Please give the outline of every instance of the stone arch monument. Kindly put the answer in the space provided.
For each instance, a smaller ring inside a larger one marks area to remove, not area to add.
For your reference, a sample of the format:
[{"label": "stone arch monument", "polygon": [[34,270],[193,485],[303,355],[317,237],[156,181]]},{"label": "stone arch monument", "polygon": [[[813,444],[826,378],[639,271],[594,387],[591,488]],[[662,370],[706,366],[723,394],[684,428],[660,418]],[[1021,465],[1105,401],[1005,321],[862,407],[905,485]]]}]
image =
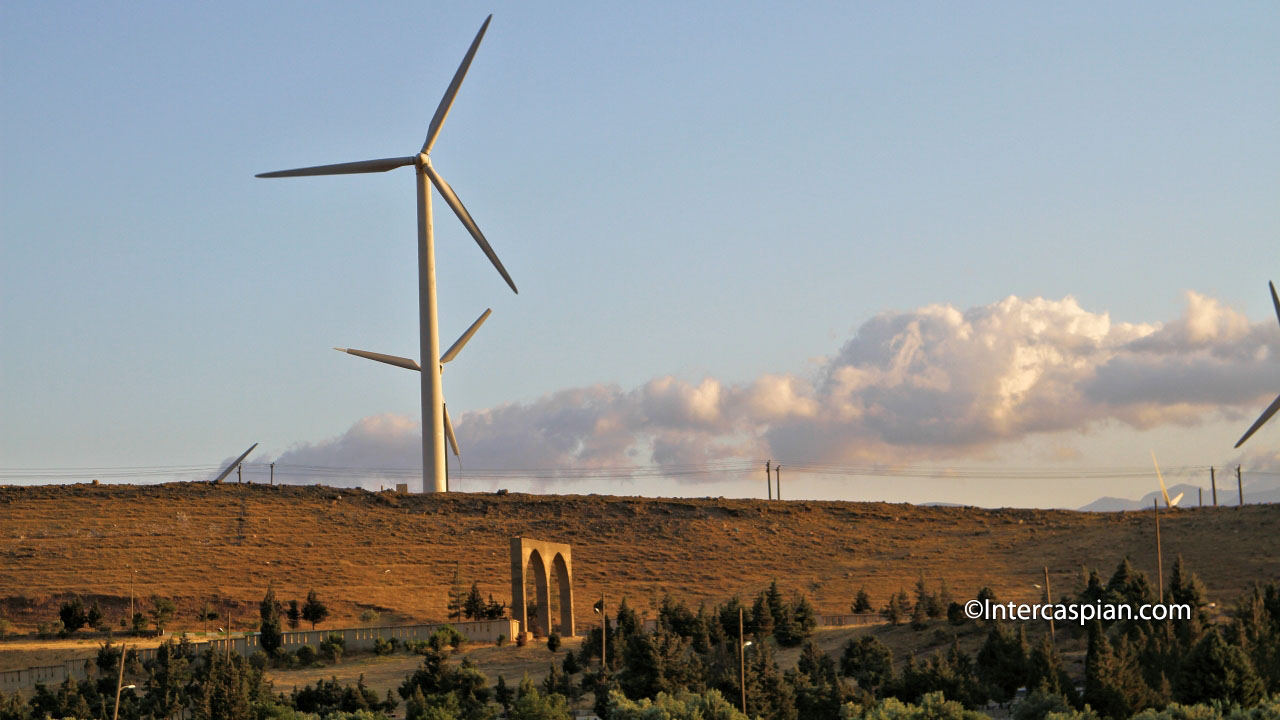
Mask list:
[{"label": "stone arch monument", "polygon": [[[576,636],[573,606],[571,545],[517,537],[511,539],[512,600],[511,605],[513,618],[518,621],[520,633],[531,632],[531,627],[538,626],[550,633],[551,627],[549,614],[550,584],[553,575],[557,584],[560,603],[560,633],[565,636]],[[526,580],[526,570],[531,563],[538,611],[541,616],[533,618],[527,617]]]}]

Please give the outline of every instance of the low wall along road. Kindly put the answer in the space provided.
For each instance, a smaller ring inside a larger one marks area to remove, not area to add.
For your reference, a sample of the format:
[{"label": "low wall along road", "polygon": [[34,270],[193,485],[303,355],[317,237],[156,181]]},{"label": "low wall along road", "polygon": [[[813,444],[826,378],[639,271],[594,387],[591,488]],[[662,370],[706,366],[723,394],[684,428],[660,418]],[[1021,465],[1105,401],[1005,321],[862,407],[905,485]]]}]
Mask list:
[{"label": "low wall along road", "polygon": [[[470,641],[493,643],[500,635],[512,640],[518,631],[518,623],[511,619],[364,628],[303,631],[288,631],[283,633],[283,650],[294,651],[305,644],[318,649],[320,644],[331,635],[340,635],[345,641],[346,652],[372,651],[376,639],[425,640],[438,630],[450,624]],[[61,664],[0,672],[0,691],[11,692],[32,688],[36,685],[57,686],[69,678],[77,682],[88,678],[87,667],[93,665],[93,657],[68,660]],[[207,651],[234,652],[247,657],[259,649],[258,633],[252,633],[223,638],[216,638],[190,643],[199,656]],[[156,648],[136,649],[139,660],[144,662],[155,657]]]}]

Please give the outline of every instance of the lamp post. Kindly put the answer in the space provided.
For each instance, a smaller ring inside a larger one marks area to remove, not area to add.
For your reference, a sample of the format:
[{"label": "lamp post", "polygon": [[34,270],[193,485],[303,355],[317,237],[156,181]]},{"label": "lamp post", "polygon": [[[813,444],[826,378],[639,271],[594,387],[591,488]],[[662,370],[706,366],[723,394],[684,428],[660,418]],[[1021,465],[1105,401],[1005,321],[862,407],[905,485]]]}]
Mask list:
[{"label": "lamp post", "polygon": [[740,678],[741,710],[744,715],[747,713],[745,679],[745,649],[751,642],[743,642],[743,621],[744,609],[740,605],[739,610],[739,644]]},{"label": "lamp post", "polygon": [[592,608],[596,613],[601,615],[602,619],[601,639],[602,643],[602,649],[601,666],[603,671],[607,674],[608,667],[607,662],[608,655],[607,650],[607,614],[605,610],[605,595],[602,591],[601,600]]},{"label": "lamp post", "polygon": [[113,713],[113,720],[118,719],[118,714],[120,701],[120,697],[122,689],[132,689],[137,686],[132,684],[128,686],[122,686],[124,665],[127,652],[127,645],[122,645],[118,677],[117,688],[115,695],[115,705]]}]

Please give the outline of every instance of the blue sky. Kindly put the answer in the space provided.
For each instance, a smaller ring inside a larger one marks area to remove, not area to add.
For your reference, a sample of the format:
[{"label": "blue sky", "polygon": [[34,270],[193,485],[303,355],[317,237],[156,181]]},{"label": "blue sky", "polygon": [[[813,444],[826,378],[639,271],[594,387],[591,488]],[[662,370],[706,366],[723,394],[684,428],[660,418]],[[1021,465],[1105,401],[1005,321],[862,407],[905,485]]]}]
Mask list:
[{"label": "blue sky", "polygon": [[[531,467],[591,460],[572,455],[500,457],[506,435],[478,436],[489,411],[514,403],[547,434],[566,405],[539,401],[556,392],[607,385],[626,395],[668,375],[694,388],[711,377],[724,388],[753,386],[761,377],[790,376],[822,393],[835,357],[878,316],[940,305],[979,313],[1008,298],[1075,299],[1082,312],[1152,329],[1192,317],[1187,291],[1212,300],[1220,333],[1165,360],[1182,369],[1247,336],[1257,351],[1238,368],[1251,379],[1221,399],[1169,397],[1138,413],[1090,414],[1044,432],[1033,422],[994,437],[909,442],[891,455],[900,462],[1034,467],[1062,446],[1061,461],[1084,466],[1142,466],[1150,446],[1171,466],[1229,462],[1237,435],[1280,388],[1280,343],[1265,285],[1280,276],[1280,8],[1272,4],[887,4],[606,3],[472,7],[438,4],[5,4],[0,10],[2,157],[0,228],[0,467],[215,465],[256,440],[268,457],[343,436],[365,417],[418,418],[417,378],[332,352],[334,344],[416,356],[416,273],[412,173],[266,181],[254,172],[413,153],[439,98],[486,11],[495,18],[432,156],[494,245],[522,292],[513,296],[451,215],[437,214],[442,336],[447,343],[488,306],[495,314],[445,375],[452,414],[473,429],[474,467]],[[749,481],[727,477],[717,484],[565,485],[562,490],[740,494]],[[776,437],[739,446],[749,458],[802,452]],[[764,420],[711,433],[729,445],[782,424]],[[815,479],[811,496],[861,498],[855,484]],[[977,484],[959,493],[970,502],[995,502],[1004,489]],[[951,498],[952,486],[931,485],[904,500]],[[1251,441],[1264,454],[1280,446],[1274,428]],[[1075,502],[1038,487],[1022,502]],[[907,432],[934,410],[904,407]],[[1227,329],[1237,315],[1257,329]]]}]

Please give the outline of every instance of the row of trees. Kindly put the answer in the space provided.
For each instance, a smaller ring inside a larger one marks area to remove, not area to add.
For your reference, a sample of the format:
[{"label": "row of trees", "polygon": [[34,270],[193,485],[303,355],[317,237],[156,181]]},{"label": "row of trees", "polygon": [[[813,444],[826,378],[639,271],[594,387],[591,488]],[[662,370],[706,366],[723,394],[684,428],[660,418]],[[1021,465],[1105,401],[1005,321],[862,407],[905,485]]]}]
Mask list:
[{"label": "row of trees", "polygon": [[[96,600],[87,609],[79,596],[74,596],[60,605],[57,618],[52,625],[40,625],[39,635],[56,634],[63,637],[68,636],[83,628],[88,628],[105,632],[111,629],[99,604]],[[136,633],[145,633],[150,625],[157,634],[162,634],[176,612],[176,605],[172,599],[157,595],[152,595],[149,609],[135,611],[132,618],[120,617],[121,628],[130,628]]]},{"label": "row of trees", "polygon": [[283,644],[282,618],[286,619],[290,629],[296,630],[304,620],[310,623],[313,629],[329,617],[329,610],[314,590],[309,590],[305,604],[300,606],[296,599],[291,600],[287,611],[275,595],[273,588],[269,587],[259,606],[260,624],[259,646],[269,655],[276,655]]},{"label": "row of trees", "polygon": [[[911,656],[895,675],[891,651],[871,635],[846,645],[841,661],[842,674],[855,680],[858,690],[870,697],[893,697],[913,703],[937,691],[967,707],[979,707],[990,701],[1008,703],[1022,687],[1030,693],[1027,717],[1043,717],[1046,708],[1089,713],[1106,718],[1127,718],[1145,710],[1159,710],[1173,704],[1221,703],[1248,708],[1262,701],[1270,693],[1280,693],[1280,592],[1275,585],[1257,586],[1237,600],[1224,623],[1210,624],[1203,586],[1178,558],[1165,596],[1171,602],[1190,606],[1192,617],[1167,621],[1131,619],[1108,622],[1094,621],[1076,632],[1088,633],[1084,678],[1072,678],[1067,672],[1055,645],[1047,635],[1032,648],[1021,625],[1016,632],[1000,622],[992,625],[976,658],[966,654],[955,644],[920,661]],[[1093,570],[1073,602],[1126,604],[1134,607],[1157,602],[1151,582],[1125,559],[1106,582]]]},{"label": "row of trees", "polygon": [[38,720],[44,718],[113,718],[119,664],[123,659],[125,688],[120,695],[118,717],[124,720],[164,719],[181,717],[196,720],[332,720],[385,720],[400,704],[391,691],[381,698],[366,686],[362,676],[354,686],[323,680],[286,694],[275,694],[264,672],[266,665],[261,654],[247,660],[236,653],[208,652],[198,658],[192,646],[185,640],[170,640],[159,647],[154,658],[142,664],[133,650],[122,659],[121,647],[104,643],[90,667],[91,678],[77,683],[69,679],[53,689],[39,684],[30,700],[0,693],[0,720]]},{"label": "row of trees", "polygon": [[448,597],[447,610],[449,620],[480,620],[499,619],[506,616],[506,604],[495,600],[491,592],[486,602],[479,589],[478,582],[473,581],[468,591],[459,569],[456,565]]},{"label": "row of trees", "polygon": [[[287,622],[289,629],[297,630],[303,621],[311,623],[312,630],[328,618],[329,610],[313,590],[308,593],[305,603],[300,604],[298,600],[291,600],[287,609],[276,600],[274,592],[269,589],[270,613],[265,598],[261,607],[264,635],[270,628],[279,633],[282,619]],[[111,630],[105,619],[105,614],[96,600],[87,608],[80,596],[74,596],[61,604],[54,626],[42,628],[41,634],[56,634],[65,637],[83,628],[105,631]],[[135,633],[144,633],[150,628],[161,635],[176,615],[177,607],[173,599],[157,595],[151,595],[148,607],[138,610],[128,622],[122,617],[120,621],[121,628],[130,626]],[[206,633],[208,621],[219,619],[219,614],[211,609],[207,599],[196,615]]]}]

